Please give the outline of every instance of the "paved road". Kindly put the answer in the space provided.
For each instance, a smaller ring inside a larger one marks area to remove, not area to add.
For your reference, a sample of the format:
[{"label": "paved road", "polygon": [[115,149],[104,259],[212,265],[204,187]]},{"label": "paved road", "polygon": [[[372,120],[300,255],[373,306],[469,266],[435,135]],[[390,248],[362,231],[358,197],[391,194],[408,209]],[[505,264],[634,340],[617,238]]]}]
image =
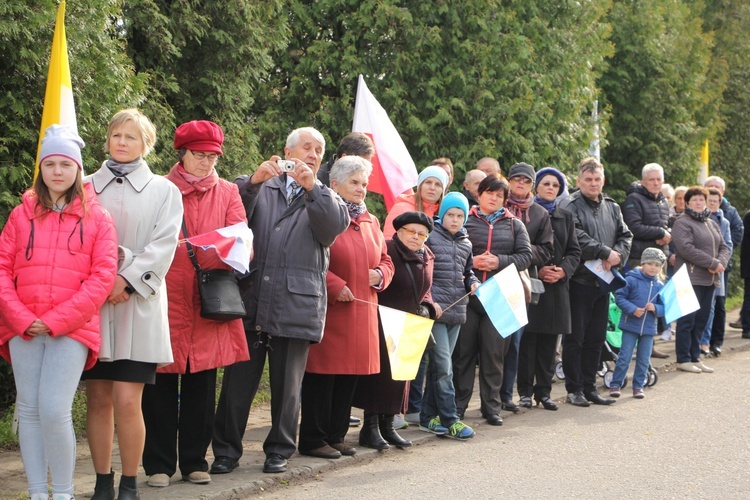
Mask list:
[{"label": "paved road", "polygon": [[647,390],[645,400],[634,400],[627,389],[616,405],[609,407],[578,408],[563,404],[557,413],[536,409],[508,419],[503,427],[496,428],[485,425],[477,428],[477,438],[464,443],[442,438],[429,439],[409,451],[390,450],[366,463],[320,473],[314,481],[282,485],[257,497],[267,499],[395,498],[470,499],[521,498],[750,498],[750,353],[745,351],[710,362],[717,371],[713,374],[690,374],[671,372],[663,374],[655,387]]}]

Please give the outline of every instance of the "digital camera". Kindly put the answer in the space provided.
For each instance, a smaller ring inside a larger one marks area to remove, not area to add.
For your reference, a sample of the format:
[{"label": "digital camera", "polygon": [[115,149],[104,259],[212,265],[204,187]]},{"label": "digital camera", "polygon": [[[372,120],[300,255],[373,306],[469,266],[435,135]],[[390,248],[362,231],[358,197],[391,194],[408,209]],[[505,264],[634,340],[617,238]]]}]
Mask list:
[{"label": "digital camera", "polygon": [[277,164],[282,172],[290,172],[294,171],[295,167],[295,162],[290,160],[279,159],[278,161],[277,159]]}]

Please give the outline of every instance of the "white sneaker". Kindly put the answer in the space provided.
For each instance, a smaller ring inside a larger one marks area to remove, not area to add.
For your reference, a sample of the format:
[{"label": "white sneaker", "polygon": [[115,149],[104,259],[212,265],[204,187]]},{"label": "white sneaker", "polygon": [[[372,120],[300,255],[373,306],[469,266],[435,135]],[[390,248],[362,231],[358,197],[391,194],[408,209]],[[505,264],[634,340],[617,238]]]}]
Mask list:
[{"label": "white sneaker", "polygon": [[394,416],[393,427],[394,429],[399,430],[405,429],[409,427],[409,424],[405,421],[401,415],[396,415]]},{"label": "white sneaker", "polygon": [[418,425],[420,422],[420,414],[419,412],[416,412],[412,413],[406,413],[404,417],[405,421],[410,424],[414,424]]},{"label": "white sneaker", "polygon": [[30,499],[31,500],[49,500],[49,494],[47,493],[33,493],[35,494],[31,494]]},{"label": "white sneaker", "polygon": [[702,369],[698,366],[692,363],[686,362],[684,363],[677,363],[677,369],[681,371],[692,373],[701,373]]},{"label": "white sneaker", "polygon": [[713,373],[714,371],[714,369],[707,366],[701,362],[700,362],[696,364],[696,367],[700,369],[701,372],[708,373]]},{"label": "white sneaker", "polygon": [[671,341],[673,338],[673,334],[672,330],[669,328],[663,331],[660,336],[661,340],[666,341]]},{"label": "white sneaker", "polygon": [[[52,500],[74,500],[74,496],[69,494],[55,493],[53,493],[52,498]],[[47,496],[42,494],[41,498],[45,499],[45,500],[49,497]],[[33,500],[34,496],[32,496]]]}]

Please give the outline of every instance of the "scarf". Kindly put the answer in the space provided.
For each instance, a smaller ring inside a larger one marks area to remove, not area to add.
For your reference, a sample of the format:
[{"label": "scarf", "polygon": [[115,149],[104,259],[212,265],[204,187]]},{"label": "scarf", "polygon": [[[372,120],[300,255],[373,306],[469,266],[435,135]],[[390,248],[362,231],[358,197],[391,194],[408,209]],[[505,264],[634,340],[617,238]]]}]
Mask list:
[{"label": "scarf", "polygon": [[126,176],[131,173],[139,167],[142,163],[142,159],[139,155],[136,159],[129,163],[120,163],[111,158],[111,157],[107,160],[106,165],[112,172],[115,176],[120,177]]},{"label": "scarf", "polygon": [[535,203],[536,203],[547,210],[549,214],[552,214],[556,206],[556,200],[548,201],[544,200],[540,197],[537,194],[533,199]]},{"label": "scarf", "polygon": [[491,214],[484,214],[477,209],[476,214],[481,218],[487,221],[491,226],[500,218],[504,216],[506,211],[505,206],[499,210]]},{"label": "scarf", "polygon": [[200,177],[191,174],[187,172],[182,164],[178,164],[177,172],[190,184],[195,184],[211,176],[214,172],[213,168],[206,176]]},{"label": "scarf", "polygon": [[350,202],[343,200],[346,206],[349,213],[350,218],[355,221],[364,213],[368,210],[364,203],[359,204]]},{"label": "scarf", "polygon": [[[530,222],[530,217],[528,211],[529,206],[534,202],[534,198],[530,194],[524,199],[519,198],[512,193],[510,193],[507,201],[506,206],[511,213],[526,223]],[[523,220],[525,215],[525,221]]]},{"label": "scarf", "polygon": [[708,208],[705,208],[702,212],[698,212],[686,206],[684,212],[694,219],[700,222],[706,222],[710,216],[710,212]]}]

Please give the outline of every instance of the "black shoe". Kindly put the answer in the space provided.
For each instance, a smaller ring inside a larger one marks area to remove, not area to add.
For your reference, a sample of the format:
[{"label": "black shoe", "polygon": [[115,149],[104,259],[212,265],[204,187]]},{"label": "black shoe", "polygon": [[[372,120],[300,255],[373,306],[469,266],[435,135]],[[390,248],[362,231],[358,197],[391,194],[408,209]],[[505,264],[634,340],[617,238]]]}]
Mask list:
[{"label": "black shoe", "polygon": [[349,426],[352,427],[357,427],[361,425],[361,419],[357,417],[350,415],[349,420]]},{"label": "black shoe", "polygon": [[373,414],[365,412],[364,417],[364,423],[359,434],[359,445],[369,448],[375,449],[379,451],[385,450],[390,448],[390,446],[383,438],[379,429],[379,418],[378,414]]},{"label": "black shoe", "polygon": [[665,359],[670,357],[670,355],[666,353],[663,353],[654,349],[652,349],[651,357],[654,358]]},{"label": "black shoe", "polygon": [[549,397],[545,396],[540,399],[537,400],[537,406],[542,405],[545,410],[556,411],[558,410],[558,405],[552,401]]},{"label": "black shoe", "polygon": [[401,437],[396,431],[393,425],[394,419],[394,415],[380,414],[379,417],[379,430],[384,440],[391,445],[393,445],[401,449],[412,446],[412,442]]},{"label": "black shoe", "polygon": [[118,492],[118,499],[125,500],[140,500],[136,482],[136,476],[121,476]]},{"label": "black shoe", "polygon": [[269,453],[264,463],[263,470],[264,473],[282,473],[287,470],[288,460],[284,457],[279,454],[275,453]]},{"label": "black shoe", "polygon": [[617,401],[614,399],[604,398],[595,390],[584,394],[586,400],[594,404],[599,405],[610,405],[615,403]]},{"label": "black shoe", "polygon": [[457,416],[459,420],[464,420],[465,410],[466,409],[457,409]]},{"label": "black shoe", "polygon": [[743,331],[742,334],[742,338],[745,339],[750,339],[750,331]]},{"label": "black shoe", "polygon": [[501,404],[501,408],[506,411],[510,411],[514,413],[520,412],[520,408],[512,401],[502,401]]},{"label": "black shoe", "polygon": [[700,351],[701,355],[705,356],[709,356],[710,354],[709,350],[701,348]]},{"label": "black shoe", "polygon": [[216,457],[210,469],[210,474],[225,474],[230,473],[239,466],[238,460],[227,457]]},{"label": "black shoe", "polygon": [[114,479],[114,472],[112,471],[108,474],[96,474],[96,481],[94,493],[91,499],[96,500],[115,500]]},{"label": "black shoe", "polygon": [[583,392],[567,393],[567,402],[575,406],[582,407],[589,407],[590,405],[589,401],[584,397]]},{"label": "black shoe", "polygon": [[532,401],[531,397],[527,396],[524,396],[520,398],[519,402],[519,406],[523,407],[524,408],[531,408],[532,406]]},{"label": "black shoe", "polygon": [[348,456],[353,456],[357,453],[357,449],[348,445],[344,442],[339,443],[331,443],[330,446],[335,449],[339,451],[341,455]]},{"label": "black shoe", "polygon": [[711,346],[709,349],[709,350],[713,355],[717,357],[721,355],[722,352],[721,347],[722,346]]},{"label": "black shoe", "polygon": [[488,415],[483,416],[489,424],[495,426],[502,426],[503,424],[503,419],[497,414],[492,414]]},{"label": "black shoe", "polygon": [[324,446],[311,450],[305,450],[299,449],[299,453],[303,455],[315,457],[319,458],[332,459],[336,459],[341,458],[342,455],[340,451],[337,450],[326,444]]}]

